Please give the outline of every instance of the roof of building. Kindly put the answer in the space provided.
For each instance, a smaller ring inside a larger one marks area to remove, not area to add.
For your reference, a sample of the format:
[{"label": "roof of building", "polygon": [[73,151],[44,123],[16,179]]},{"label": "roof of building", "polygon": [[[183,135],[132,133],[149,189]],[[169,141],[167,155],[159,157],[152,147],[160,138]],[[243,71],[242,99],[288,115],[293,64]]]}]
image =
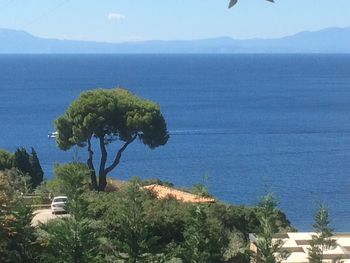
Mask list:
[{"label": "roof of building", "polygon": [[[308,250],[310,247],[310,241],[312,240],[312,236],[316,234],[312,232],[294,232],[296,233],[277,234],[275,239],[280,239],[284,241],[282,249],[289,251],[290,255],[287,259],[282,261],[282,263],[303,263],[309,262],[308,257]],[[340,257],[344,263],[350,263],[350,233],[335,233],[332,238],[336,241],[337,245],[334,249],[330,249],[323,252],[324,254],[324,262],[329,262],[329,260],[334,259]],[[249,235],[249,236],[252,243],[256,243],[256,238],[253,233]]]},{"label": "roof of building", "polygon": [[162,199],[167,197],[170,196],[181,202],[200,203],[214,203],[215,199],[211,198],[203,197],[183,191],[178,190],[173,188],[156,184],[151,184],[153,185],[144,186],[144,188],[150,190],[156,194],[158,198]]}]

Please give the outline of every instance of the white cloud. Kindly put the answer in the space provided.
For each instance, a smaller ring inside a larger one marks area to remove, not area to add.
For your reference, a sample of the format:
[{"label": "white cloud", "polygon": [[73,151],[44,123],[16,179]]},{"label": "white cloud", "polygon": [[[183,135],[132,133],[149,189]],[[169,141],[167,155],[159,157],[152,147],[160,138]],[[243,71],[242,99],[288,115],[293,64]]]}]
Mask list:
[{"label": "white cloud", "polygon": [[126,18],[125,15],[117,13],[109,13],[108,15],[108,19],[112,21],[120,20],[124,20]]}]

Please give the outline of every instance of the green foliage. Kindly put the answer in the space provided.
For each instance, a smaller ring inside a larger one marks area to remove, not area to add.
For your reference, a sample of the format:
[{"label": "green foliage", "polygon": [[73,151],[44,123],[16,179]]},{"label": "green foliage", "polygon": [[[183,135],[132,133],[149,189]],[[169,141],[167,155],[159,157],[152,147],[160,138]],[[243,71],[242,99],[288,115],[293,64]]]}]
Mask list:
[{"label": "green foliage", "polygon": [[33,217],[31,207],[25,204],[21,198],[17,196],[13,199],[11,197],[7,196],[5,191],[0,190],[0,262],[8,263],[35,262],[39,253],[39,247],[37,246],[35,229],[30,225]]},{"label": "green foliage", "polygon": [[234,231],[230,233],[228,237],[229,241],[227,247],[223,256],[224,256],[224,262],[247,263],[251,262],[249,246],[243,235],[243,233]]},{"label": "green foliage", "polygon": [[252,208],[241,206],[237,206],[227,205],[218,203],[211,206],[210,209],[211,216],[218,218],[222,223],[229,231],[234,232],[242,233],[242,237],[247,244],[249,237],[249,233],[256,233],[260,223],[257,217],[257,208]]},{"label": "green foliage", "polygon": [[90,203],[88,210],[89,217],[101,219],[106,230],[104,246],[106,254],[113,255],[112,260],[121,260],[121,262],[132,262],[136,260],[139,262],[159,262],[163,261],[168,262],[172,258],[179,254],[180,248],[184,241],[184,231],[191,216],[190,209],[193,205],[179,202],[171,198],[164,200],[158,200],[149,192],[140,188],[140,182],[136,180],[130,184],[123,187],[120,191],[113,193],[91,193],[85,197]]},{"label": "green foliage", "polygon": [[48,223],[40,226],[39,235],[40,235],[39,240],[43,248],[43,250],[40,257],[43,262],[74,263],[105,262],[101,260],[102,256],[99,255],[99,241],[98,237],[100,232],[98,223],[96,221],[87,219],[78,219],[73,216],[71,217],[58,219],[49,221]]},{"label": "green foliage", "polygon": [[0,191],[1,191],[8,197],[12,200],[13,200],[21,196],[29,191],[29,178],[28,176],[24,176],[21,172],[16,169],[12,168],[11,170],[0,171]]},{"label": "green foliage", "polygon": [[145,186],[155,184],[169,187],[173,187],[174,186],[171,182],[163,181],[157,178],[149,178],[151,179],[147,179],[140,182],[141,186]]},{"label": "green foliage", "polygon": [[[245,260],[244,253],[246,249],[248,233],[252,232],[258,228],[260,223],[256,214],[257,209],[220,204],[200,205],[180,202],[170,197],[162,200],[155,199],[153,195],[139,188],[141,182],[137,181],[122,187],[118,192],[108,193],[91,192],[82,196],[90,203],[86,210],[89,218],[94,218],[101,221],[104,229],[104,250],[106,254],[113,255],[113,260],[118,259],[126,263],[130,258],[130,251],[132,247],[142,255],[138,260],[141,262],[149,260],[160,260],[161,255],[167,258],[178,258],[185,262],[196,261],[219,262],[233,258]],[[279,212],[276,208],[276,226],[279,221]],[[137,235],[137,239],[131,239],[137,244],[133,246],[130,237]]]},{"label": "green foliage", "polygon": [[[118,235],[118,233],[128,233],[131,226],[136,225],[135,229],[141,230],[138,226],[142,225],[142,230],[150,237],[156,237],[151,246],[156,250],[162,246],[164,250],[158,250],[158,255],[163,255],[168,258],[177,258],[185,262],[192,260],[210,260],[206,262],[219,262],[232,259],[238,259],[244,262],[247,258],[245,254],[247,246],[247,238],[249,233],[261,230],[258,212],[261,213],[261,208],[251,208],[221,204],[199,205],[199,212],[197,209],[198,205],[179,202],[171,197],[161,200],[156,199],[153,195],[148,193],[137,186],[130,194],[130,186],[125,185],[118,192],[110,193],[90,193],[84,197],[89,203],[88,210],[89,217],[101,220],[106,230],[107,244],[113,244],[113,247],[105,246],[106,254],[116,253],[117,257],[124,262],[122,258],[127,262],[128,254],[125,249],[121,249],[126,235]],[[279,230],[284,226],[290,227],[284,215],[277,208],[273,210],[274,226]],[[130,220],[132,211],[136,212],[140,221]],[[144,253],[145,259],[155,255]],[[148,240],[144,235],[138,235],[144,238]],[[136,185],[143,184],[137,181]]]},{"label": "green foliage", "polygon": [[282,250],[283,242],[281,239],[273,239],[274,234],[279,233],[278,220],[278,214],[279,210],[277,209],[278,203],[275,198],[272,194],[267,194],[258,205],[257,217],[260,224],[258,230],[256,234],[256,239],[257,253],[253,254],[254,260],[259,263],[278,263],[288,258],[290,253],[286,251]]},{"label": "green foliage", "polygon": [[169,198],[161,200],[155,199],[148,203],[146,211],[147,213],[147,219],[152,231],[153,235],[159,236],[159,240],[160,244],[169,245],[173,243],[180,245],[184,240],[183,234],[185,230],[188,221],[191,215],[190,210],[193,204],[188,204],[179,202],[173,198],[169,197]]},{"label": "green foliage", "polygon": [[190,190],[191,193],[198,195],[202,197],[209,197],[211,198],[212,196],[209,191],[207,187],[203,184],[195,184]]},{"label": "green foliage", "polygon": [[[13,194],[16,206],[11,206],[11,201],[5,194],[5,190],[9,187],[8,178],[20,178],[15,173],[12,177],[4,176],[8,171],[0,172],[0,182],[7,182],[6,186],[0,187],[0,262],[161,262],[225,262],[231,260],[239,260],[246,263],[245,251],[247,234],[257,229],[261,237],[270,237],[275,230],[289,224],[284,215],[276,208],[277,204],[268,198],[257,208],[238,207],[219,203],[213,204],[200,204],[182,203],[171,197],[159,201],[150,191],[142,188],[142,182],[136,179],[126,184],[122,184],[118,191],[109,193],[89,191],[89,168],[85,165],[78,162],[55,166],[55,178],[47,183],[54,193],[68,195],[69,199],[68,207],[70,214],[67,218],[54,219],[45,224],[41,224],[35,229],[31,226],[32,212],[18,197],[19,193]],[[259,261],[263,262],[279,262],[277,261]],[[1,173],[5,179],[1,180]],[[266,231],[267,227],[271,232]]]},{"label": "green foliage", "polygon": [[106,250],[113,256],[114,260],[121,260],[124,262],[157,262],[164,256],[163,252],[167,249],[164,245],[160,245],[158,241],[160,237],[153,234],[147,219],[146,203],[150,201],[150,198],[146,192],[140,188],[140,184],[137,180],[133,180],[125,189],[123,189],[118,203],[119,209],[117,210],[108,210],[113,215],[109,215],[108,236],[106,241],[104,242]]},{"label": "green foliage", "polygon": [[24,147],[20,147],[19,149],[18,147],[14,154],[14,161],[13,166],[20,170],[23,174],[25,174],[29,175],[31,172],[30,156]]},{"label": "green foliage", "polygon": [[188,222],[184,234],[184,243],[182,246],[182,250],[179,256],[183,261],[188,263],[195,262],[201,263],[210,262],[220,262],[223,260],[223,256],[229,242],[227,234],[221,222],[215,218],[209,216],[208,208],[207,205],[197,205],[192,207],[190,220]]},{"label": "green foliage", "polygon": [[316,233],[312,238],[310,245],[309,252],[309,263],[322,263],[323,259],[323,254],[325,250],[334,249],[336,246],[336,240],[332,239],[333,234],[333,230],[330,225],[329,213],[327,207],[323,204],[319,204],[319,209],[315,216],[315,223],[313,226]]},{"label": "green foliage", "polygon": [[14,158],[13,154],[10,153],[4,150],[0,149],[0,170],[2,170],[11,169],[13,166],[13,158]]},{"label": "green foliage", "polygon": [[33,240],[33,230],[28,223],[31,219],[32,213],[31,209],[23,204],[20,199],[22,194],[26,192],[27,188],[26,185],[28,180],[16,169],[12,168],[11,170],[0,171],[0,262],[32,262],[34,250],[32,251],[31,241]]},{"label": "green foliage", "polygon": [[11,226],[12,221],[16,219],[10,214],[11,212],[10,203],[10,199],[4,192],[0,190],[0,262],[5,262],[7,254],[7,249],[8,245],[7,245],[11,237],[15,233],[13,228]]},{"label": "green foliage", "polygon": [[330,225],[330,221],[328,209],[324,204],[319,204],[319,211],[316,213],[315,218],[315,224],[313,225],[315,232],[320,234],[323,237],[328,238],[332,236],[333,234],[333,230]]},{"label": "green foliage", "polygon": [[126,90],[122,89],[98,89],[82,93],[78,99],[72,103],[64,115],[58,118],[55,123],[58,133],[57,141],[60,148],[65,150],[74,145],[78,145],[85,142],[93,135],[97,137],[112,136],[116,136],[123,141],[129,141],[135,134],[140,132],[140,139],[147,145],[152,148],[165,144],[167,140],[168,136],[165,122],[162,116],[158,105],[135,96]]},{"label": "green foliage", "polygon": [[42,182],[43,178],[43,172],[36,152],[33,147],[31,155],[27,152],[25,148],[21,147],[16,149],[16,151],[13,156],[13,160],[11,168],[12,167],[13,167],[17,169],[22,173],[30,178],[29,183],[30,188],[33,189],[35,188]]},{"label": "green foliage", "polygon": [[15,203],[12,212],[13,219],[9,225],[13,232],[13,234],[8,241],[6,252],[6,259],[4,262],[18,263],[25,262],[29,263],[32,262],[36,262],[39,254],[39,247],[36,241],[37,238],[34,227],[31,226],[31,223],[33,216],[31,207],[26,205],[20,200]]},{"label": "green foliage", "polygon": [[33,188],[36,188],[43,180],[44,173],[41,166],[36,152],[33,147],[32,149],[31,147],[31,155],[29,158],[30,165],[31,169],[30,173],[31,177],[31,184]]},{"label": "green foliage", "polygon": [[85,199],[84,193],[87,189],[88,175],[89,171],[85,165],[80,163],[72,163],[68,164],[55,166],[55,177],[54,181],[58,191],[68,196],[69,200],[67,207],[69,213],[68,217],[51,220],[48,223],[39,225],[39,241],[42,247],[42,252],[40,258],[43,262],[56,262],[61,263],[72,262],[76,263],[99,262],[106,262],[102,260],[105,257],[100,253],[101,237],[101,232],[103,229],[99,221],[88,217],[86,212],[88,203]]},{"label": "green foliage", "polygon": [[54,179],[53,179],[47,183],[47,187],[52,194],[56,196],[59,195],[66,195],[71,200],[77,199],[83,192],[89,189],[89,181],[90,171],[86,165],[81,163],[70,163],[61,165],[56,164],[54,167]]},{"label": "green foliage", "polygon": [[[72,103],[64,115],[60,116],[55,122],[56,129],[58,132],[57,141],[59,148],[66,150],[75,145],[82,147],[87,145],[89,156],[87,163],[91,171],[92,187],[97,188],[96,172],[93,163],[93,153],[91,139],[95,137],[98,139],[101,153],[99,176],[99,190],[104,190],[106,186],[106,175],[111,171],[119,164],[122,154],[129,144],[138,138],[146,145],[153,148],[166,144],[169,136],[167,130],[165,121],[160,111],[160,106],[147,100],[142,99],[123,89],[97,89],[82,93],[79,98]],[[113,162],[110,166],[106,167],[107,155],[106,145],[116,140],[118,140],[125,144],[114,154]]]}]

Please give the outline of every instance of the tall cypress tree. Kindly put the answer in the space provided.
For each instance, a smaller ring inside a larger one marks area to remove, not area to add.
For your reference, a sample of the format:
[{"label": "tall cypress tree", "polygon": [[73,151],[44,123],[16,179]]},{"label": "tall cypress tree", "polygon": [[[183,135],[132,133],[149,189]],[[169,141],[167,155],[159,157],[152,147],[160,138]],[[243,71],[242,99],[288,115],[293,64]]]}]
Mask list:
[{"label": "tall cypress tree", "polygon": [[24,147],[19,147],[21,148],[17,148],[16,152],[14,154],[14,161],[13,166],[23,173],[25,175],[30,176],[31,172],[31,165],[29,160],[30,156]]},{"label": "tall cypress tree", "polygon": [[41,166],[36,152],[32,146],[31,151],[31,155],[29,159],[30,164],[31,168],[31,172],[30,174],[31,180],[31,184],[33,188],[37,187],[43,180],[43,177],[44,173]]},{"label": "tall cypress tree", "polygon": [[274,235],[278,233],[278,224],[277,226],[278,218],[278,203],[276,199],[273,194],[269,193],[264,196],[262,200],[258,206],[257,215],[260,225],[257,233],[256,234],[256,240],[257,252],[252,255],[254,262],[265,263],[279,263],[288,258],[290,253],[282,248],[284,243],[282,239],[274,239]]},{"label": "tall cypress tree", "polygon": [[[335,239],[332,238],[333,234],[333,230],[330,225],[330,221],[328,209],[324,204],[320,203],[319,205],[319,209],[315,216],[315,223],[313,226],[315,233],[312,237],[309,250],[309,263],[322,263],[324,258],[324,251],[336,248],[337,244]],[[340,262],[340,259],[336,259],[332,262]]]},{"label": "tall cypress tree", "polygon": [[31,155],[28,153],[24,147],[19,147],[14,154],[13,166],[23,173],[23,175],[31,177],[30,178],[30,185],[33,190],[36,187],[42,182],[43,178],[43,174],[44,174],[39,161],[36,151],[32,147],[31,151]]}]

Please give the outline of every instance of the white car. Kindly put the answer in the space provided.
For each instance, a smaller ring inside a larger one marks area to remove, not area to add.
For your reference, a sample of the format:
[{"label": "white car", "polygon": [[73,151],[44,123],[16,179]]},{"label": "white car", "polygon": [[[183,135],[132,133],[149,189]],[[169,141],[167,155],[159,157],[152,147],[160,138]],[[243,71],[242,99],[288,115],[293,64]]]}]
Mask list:
[{"label": "white car", "polygon": [[68,201],[68,197],[66,196],[56,196],[58,197],[54,197],[51,204],[51,208],[52,214],[56,214],[58,212],[66,212],[66,205]]}]

